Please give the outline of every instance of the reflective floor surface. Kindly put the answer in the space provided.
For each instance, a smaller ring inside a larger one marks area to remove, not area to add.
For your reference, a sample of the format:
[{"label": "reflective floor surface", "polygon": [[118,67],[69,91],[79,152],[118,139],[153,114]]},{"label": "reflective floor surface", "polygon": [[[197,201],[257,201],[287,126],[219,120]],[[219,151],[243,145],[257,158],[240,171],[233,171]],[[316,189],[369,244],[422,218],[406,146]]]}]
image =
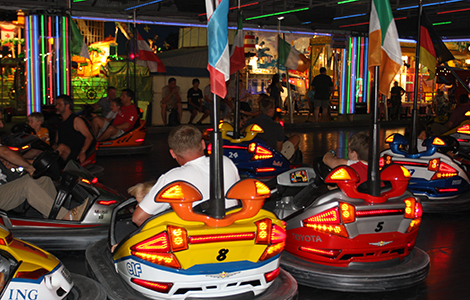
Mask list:
[{"label": "reflective floor surface", "polygon": [[[470,273],[470,256],[468,252],[470,248],[470,241],[468,237],[470,230],[470,222],[467,213],[463,212],[458,214],[424,214],[416,245],[429,254],[431,261],[429,276],[423,283],[404,290],[382,293],[357,293],[337,292],[322,290],[301,286],[299,288],[299,299],[429,299],[469,299],[470,285],[466,283]],[[98,157],[98,164],[105,168],[105,174],[100,178],[101,182],[117,190],[126,195],[127,188],[137,183],[156,178],[169,169],[177,165],[168,152],[168,148],[166,140],[168,134],[150,133],[147,140],[154,145],[151,154],[138,156]],[[341,129],[330,129],[326,128],[304,129],[299,133],[303,140],[301,147],[303,154],[304,162],[309,163],[316,157],[322,155],[328,150],[335,150],[339,156],[344,157],[346,153],[347,138],[352,134],[369,128],[352,127]],[[84,259],[84,252],[54,252],[72,272],[85,274]],[[382,142],[389,134],[396,132],[403,133],[403,127],[397,128],[382,128],[381,133]]]}]

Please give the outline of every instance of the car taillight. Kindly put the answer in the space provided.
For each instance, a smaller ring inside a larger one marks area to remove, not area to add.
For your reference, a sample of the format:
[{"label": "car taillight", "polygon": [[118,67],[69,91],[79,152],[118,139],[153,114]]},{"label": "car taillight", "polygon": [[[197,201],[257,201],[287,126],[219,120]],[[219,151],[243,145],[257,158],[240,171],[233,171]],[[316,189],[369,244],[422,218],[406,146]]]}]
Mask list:
[{"label": "car taillight", "polygon": [[355,207],[348,203],[340,202],[340,207],[343,223],[350,223],[355,221]]},{"label": "car taillight", "polygon": [[453,177],[458,175],[457,171],[454,168],[447,164],[443,162],[440,162],[436,173],[432,176],[431,180],[442,179]]},{"label": "car taillight", "polygon": [[280,267],[270,272],[264,274],[267,284],[268,283],[272,281],[277,278],[280,273]]},{"label": "car taillight", "polygon": [[212,143],[208,144],[206,148],[207,150],[208,155],[211,155],[212,149],[212,144],[210,144]]},{"label": "car taillight", "polygon": [[270,243],[271,231],[271,227],[272,221],[269,219],[265,219],[255,222],[255,223],[257,227],[256,244],[268,244]]},{"label": "car taillight", "polygon": [[285,248],[286,233],[285,229],[277,225],[272,223],[270,219],[267,218],[256,222],[255,223],[258,229],[255,244],[264,244],[268,245],[260,259],[262,261],[269,259],[275,256],[281,252]]},{"label": "car taillight", "polygon": [[18,147],[9,147],[11,146],[7,147],[11,150],[16,152],[20,150]]},{"label": "car taillight", "polygon": [[338,250],[327,250],[314,248],[302,246],[301,247],[300,245],[299,250],[310,253],[318,255],[323,256],[330,258],[336,258],[340,253],[340,251]]},{"label": "car taillight", "polygon": [[181,267],[178,261],[173,253],[168,253],[170,250],[170,244],[167,232],[162,232],[157,235],[141,242],[131,247],[131,254],[144,260],[152,263],[172,268],[180,269]]},{"label": "car taillight", "polygon": [[82,182],[90,185],[91,183],[88,179],[82,178],[81,181]]},{"label": "car taillight", "polygon": [[439,165],[440,161],[440,159],[438,158],[434,158],[436,159],[431,159],[428,164],[428,170],[432,171],[436,171]]},{"label": "car taillight", "polygon": [[266,168],[257,168],[255,169],[256,173],[262,173],[271,172],[275,171],[275,168],[268,167]]},{"label": "car taillight", "polygon": [[177,251],[185,250],[188,248],[187,231],[183,228],[169,225],[168,228],[169,239],[172,251],[176,252]]},{"label": "car taillight", "polygon": [[5,246],[9,245],[12,241],[13,240],[13,236],[11,232],[10,232],[5,239],[1,238],[0,239],[0,245],[4,245]]},{"label": "car taillight", "polygon": [[136,138],[135,143],[140,143],[144,142],[144,139],[137,139]]},{"label": "car taillight", "polygon": [[221,242],[239,241],[246,240],[253,240],[255,237],[255,233],[251,232],[246,232],[248,233],[219,234],[215,235],[211,235],[191,236],[189,239],[189,243],[194,244],[208,243]]},{"label": "car taillight", "polygon": [[22,146],[21,149],[24,150],[31,148],[30,147],[30,145],[24,145],[26,146]]},{"label": "car taillight", "polygon": [[404,200],[406,206],[405,209],[405,218],[412,219],[413,219],[410,224],[407,230],[407,233],[411,232],[418,229],[421,221],[421,217],[423,212],[421,203],[410,197]]},{"label": "car taillight", "polygon": [[168,293],[172,287],[173,283],[168,283],[156,282],[145,280],[134,278],[132,278],[131,281],[136,284],[149,289],[162,293]]},{"label": "car taillight", "polygon": [[97,204],[108,206],[113,205],[117,203],[117,200],[107,200],[109,201],[104,200],[101,200],[97,201]]},{"label": "car taillight", "polygon": [[36,280],[45,275],[49,273],[49,271],[43,268],[41,268],[36,270],[27,272],[19,272],[16,274],[16,278],[18,278]]},{"label": "car taillight", "polygon": [[383,157],[384,161],[384,165],[390,165],[392,162],[393,161],[392,156],[388,155],[384,155]]},{"label": "car taillight", "polygon": [[268,159],[273,157],[273,153],[269,150],[255,143],[251,143],[248,147],[248,152],[250,153],[254,153],[254,154],[251,159],[252,161],[255,160],[261,160]]},{"label": "car taillight", "polygon": [[338,207],[334,207],[323,212],[315,215],[303,220],[303,226],[307,227],[320,232],[337,235],[343,237],[348,237],[348,234],[344,226],[340,224],[340,216],[339,212]]},{"label": "car taillight", "polygon": [[470,125],[468,124],[465,125],[460,127],[457,130],[458,133],[466,134],[470,134]]}]

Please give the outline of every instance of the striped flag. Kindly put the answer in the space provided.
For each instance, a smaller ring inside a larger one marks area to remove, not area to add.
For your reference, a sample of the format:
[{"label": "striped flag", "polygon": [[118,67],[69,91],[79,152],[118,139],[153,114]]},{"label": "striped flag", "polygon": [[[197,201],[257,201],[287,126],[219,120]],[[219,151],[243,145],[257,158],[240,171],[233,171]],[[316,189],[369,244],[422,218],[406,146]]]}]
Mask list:
[{"label": "striped flag", "polygon": [[388,0],[373,0],[370,18],[369,33],[369,69],[373,72],[373,67],[378,66],[380,67],[379,74],[379,88],[379,92],[387,96],[390,96],[390,87],[393,79],[399,70],[402,64],[402,57],[400,45],[398,39],[398,34],[390,5]]},{"label": "striped flag", "polygon": [[84,38],[80,32],[80,30],[77,25],[73,20],[70,20],[71,34],[71,42],[72,46],[70,48],[71,53],[74,55],[80,56],[86,58],[90,60],[90,58],[87,45],[85,42]]},{"label": "striped flag", "polygon": [[230,62],[230,74],[236,73],[237,71],[242,70],[245,66],[244,40],[244,36],[242,20],[242,15],[240,14],[237,31],[234,40],[231,51]]},{"label": "striped flag", "polygon": [[424,11],[422,13],[420,25],[420,57],[419,55],[420,64],[428,68],[429,76],[428,80],[432,80],[435,76],[436,64],[436,60],[438,64],[443,63],[447,61],[455,59],[454,57],[445,45],[429,20]]},{"label": "striped flag", "polygon": [[139,53],[138,57],[137,64],[148,68],[150,72],[154,73],[158,72],[159,73],[166,73],[166,68],[162,62],[157,56],[150,48],[146,41],[145,42],[138,31],[137,33],[138,37],[137,42],[137,46]]},{"label": "striped flag", "polygon": [[228,22],[229,0],[216,0],[215,6],[212,0],[206,0],[206,9],[208,20],[207,28],[209,49],[208,66],[207,68],[210,74],[211,92],[223,98],[225,98],[227,91],[225,82],[229,80],[230,76],[230,62],[228,42]]},{"label": "striped flag", "polygon": [[300,72],[306,71],[310,67],[310,62],[308,58],[293,47],[283,39],[279,37],[278,53],[279,57],[279,64],[283,65],[290,69],[296,70]]}]

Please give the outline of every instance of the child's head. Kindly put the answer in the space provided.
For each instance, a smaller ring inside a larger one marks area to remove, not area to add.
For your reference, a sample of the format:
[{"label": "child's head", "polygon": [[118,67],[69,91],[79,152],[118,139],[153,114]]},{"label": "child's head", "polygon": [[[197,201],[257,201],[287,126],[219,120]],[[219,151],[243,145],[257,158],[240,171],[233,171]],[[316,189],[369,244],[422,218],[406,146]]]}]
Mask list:
[{"label": "child's head", "polygon": [[[363,161],[368,161],[369,149],[369,134],[363,131],[361,131],[351,136],[348,142],[348,155],[349,159],[355,159]],[[356,157],[350,157],[352,156],[358,156]]]},{"label": "child's head", "polygon": [[142,201],[146,194],[148,194],[154,185],[155,185],[156,181],[146,181],[148,182],[140,183],[138,184],[133,186],[128,189],[128,192],[130,195],[135,197],[138,203]]},{"label": "child's head", "polygon": [[112,111],[115,113],[119,111],[119,110],[122,106],[122,103],[120,98],[114,98],[116,99],[112,99],[111,102],[110,106]]},{"label": "child's head", "polygon": [[33,112],[27,117],[28,121],[28,125],[30,126],[37,131],[37,129],[40,129],[42,124],[44,121],[44,116],[39,112]]}]

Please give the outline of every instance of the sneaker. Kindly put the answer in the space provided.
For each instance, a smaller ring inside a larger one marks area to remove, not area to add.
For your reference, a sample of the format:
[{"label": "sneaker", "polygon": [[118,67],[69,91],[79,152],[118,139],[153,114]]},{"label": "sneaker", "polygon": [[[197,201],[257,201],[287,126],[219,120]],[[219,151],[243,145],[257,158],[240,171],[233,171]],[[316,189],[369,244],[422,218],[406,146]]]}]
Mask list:
[{"label": "sneaker", "polygon": [[79,221],[81,218],[87,206],[89,199],[90,198],[87,198],[84,203],[81,204],[81,205],[74,208],[70,210],[70,214],[73,221]]}]

